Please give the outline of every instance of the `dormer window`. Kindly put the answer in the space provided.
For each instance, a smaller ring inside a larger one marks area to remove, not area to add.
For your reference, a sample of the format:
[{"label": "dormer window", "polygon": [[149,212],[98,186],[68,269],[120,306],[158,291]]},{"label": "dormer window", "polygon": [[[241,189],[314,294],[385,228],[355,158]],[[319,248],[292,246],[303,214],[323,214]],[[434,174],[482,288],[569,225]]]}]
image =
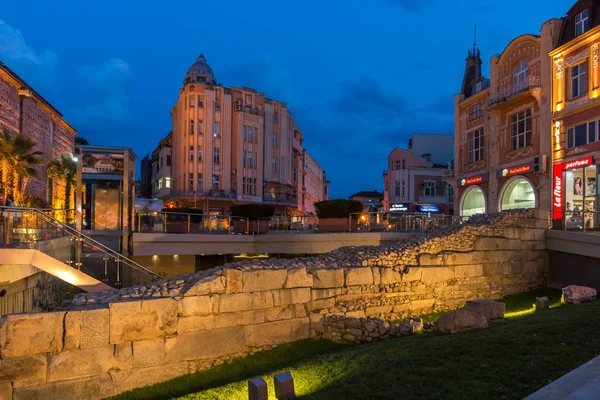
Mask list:
[{"label": "dormer window", "polygon": [[514,70],[513,79],[513,85],[516,90],[525,89],[528,85],[528,60],[523,58],[516,66]]},{"label": "dormer window", "polygon": [[588,11],[587,9],[581,13],[576,16],[575,22],[576,36],[578,36],[588,31],[589,26]]}]

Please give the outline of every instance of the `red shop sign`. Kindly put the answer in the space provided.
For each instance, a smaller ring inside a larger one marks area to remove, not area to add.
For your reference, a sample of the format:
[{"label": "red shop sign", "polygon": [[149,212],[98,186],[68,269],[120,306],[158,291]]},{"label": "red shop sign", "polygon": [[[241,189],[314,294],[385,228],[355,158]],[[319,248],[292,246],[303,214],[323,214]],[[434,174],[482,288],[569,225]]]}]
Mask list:
[{"label": "red shop sign", "polygon": [[563,215],[563,168],[565,164],[555,164],[553,168],[552,200],[553,214],[553,220],[562,220]]},{"label": "red shop sign", "polygon": [[563,163],[562,165],[564,170],[579,168],[587,166],[592,165],[593,161],[593,157],[589,157],[581,159],[580,159]]},{"label": "red shop sign", "polygon": [[468,178],[464,178],[459,181],[460,186],[467,186],[476,184],[488,181],[489,177],[489,175],[490,174],[486,173],[484,174]]}]

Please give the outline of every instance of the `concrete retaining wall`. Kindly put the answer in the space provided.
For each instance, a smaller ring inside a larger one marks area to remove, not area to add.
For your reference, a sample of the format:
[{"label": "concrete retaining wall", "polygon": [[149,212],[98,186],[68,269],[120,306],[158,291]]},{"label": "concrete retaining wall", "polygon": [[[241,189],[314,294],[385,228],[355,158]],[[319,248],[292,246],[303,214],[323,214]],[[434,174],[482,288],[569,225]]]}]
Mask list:
[{"label": "concrete retaining wall", "polygon": [[0,399],[104,398],[124,391],[195,372],[252,352],[301,339],[322,337],[326,332],[325,317],[334,314],[356,317],[404,318],[434,311],[460,307],[469,299],[495,299],[546,284],[547,274],[544,229],[546,225],[545,214],[515,212],[477,218],[460,229],[375,247],[364,246],[339,249],[319,257],[288,260],[245,261],[145,286],[77,297],[71,309],[60,312],[5,316],[0,322]]}]

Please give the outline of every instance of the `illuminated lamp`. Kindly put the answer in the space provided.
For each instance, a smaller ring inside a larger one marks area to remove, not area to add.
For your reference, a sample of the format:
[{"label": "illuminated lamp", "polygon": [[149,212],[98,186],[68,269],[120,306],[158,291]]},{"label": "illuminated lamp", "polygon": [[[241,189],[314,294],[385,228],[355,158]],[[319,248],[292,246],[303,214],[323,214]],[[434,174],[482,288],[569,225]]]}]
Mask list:
[{"label": "illuminated lamp", "polygon": [[259,377],[254,379],[248,380],[248,400],[268,400],[268,392],[267,385],[263,378]]},{"label": "illuminated lamp", "polygon": [[362,221],[366,221],[366,216],[365,215],[361,215],[361,219]]},{"label": "illuminated lamp", "polygon": [[296,399],[293,378],[290,372],[284,372],[274,376],[274,383],[275,395],[276,399],[281,400],[292,400]]},{"label": "illuminated lamp", "polygon": [[549,307],[549,299],[546,297],[536,297],[536,301],[535,306],[536,310],[544,309],[548,309]]}]

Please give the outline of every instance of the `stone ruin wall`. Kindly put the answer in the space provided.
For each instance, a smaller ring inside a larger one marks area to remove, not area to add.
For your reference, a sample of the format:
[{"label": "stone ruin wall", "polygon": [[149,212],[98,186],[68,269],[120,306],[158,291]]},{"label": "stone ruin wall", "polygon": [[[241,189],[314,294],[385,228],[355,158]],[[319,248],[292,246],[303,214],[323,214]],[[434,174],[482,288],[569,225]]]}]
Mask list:
[{"label": "stone ruin wall", "polygon": [[333,315],[402,319],[434,311],[458,308],[470,299],[496,299],[544,285],[547,280],[547,260],[545,248],[546,214],[531,210],[475,217],[464,226],[381,246],[343,248],[318,257],[293,259],[248,260],[147,285],[101,293],[80,295],[61,312],[7,315],[0,320],[0,399],[102,398],[204,369],[225,361],[280,344],[308,338],[331,337],[324,318]]}]

